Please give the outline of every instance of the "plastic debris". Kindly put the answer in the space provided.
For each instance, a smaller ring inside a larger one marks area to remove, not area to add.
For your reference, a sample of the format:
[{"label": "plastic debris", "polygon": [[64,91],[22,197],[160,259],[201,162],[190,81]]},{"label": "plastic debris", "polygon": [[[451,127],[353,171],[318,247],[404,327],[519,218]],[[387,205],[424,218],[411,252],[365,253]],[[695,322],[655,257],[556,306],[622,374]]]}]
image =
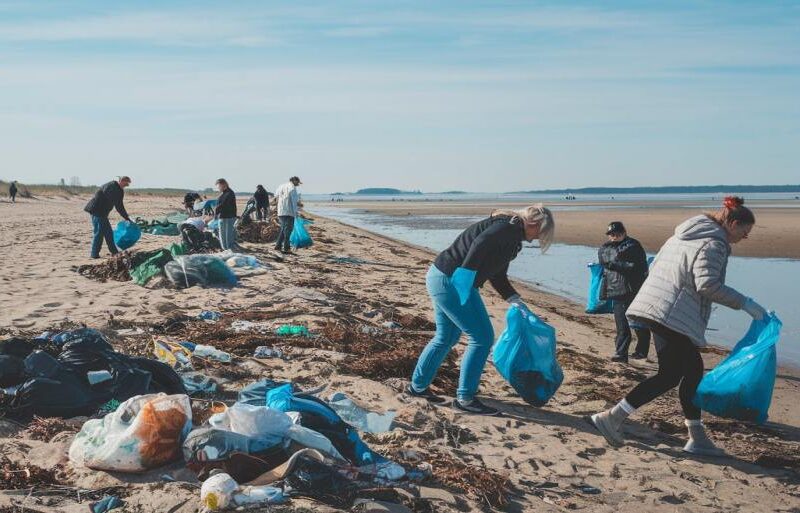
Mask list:
[{"label": "plastic debris", "polygon": [[303,336],[308,337],[310,334],[308,329],[306,326],[298,325],[280,325],[276,330],[276,334],[280,336]]},{"label": "plastic debris", "polygon": [[234,492],[238,489],[238,484],[231,476],[225,473],[220,473],[212,476],[203,482],[201,489],[201,502],[203,506],[209,510],[214,511],[225,509],[231,504]]},{"label": "plastic debris", "polygon": [[387,321],[382,324],[382,328],[389,329],[398,329],[402,328],[402,325],[394,321]]},{"label": "plastic debris", "polygon": [[106,495],[99,501],[93,503],[89,506],[92,513],[106,513],[114,509],[119,508],[125,505],[124,501],[122,501],[119,497]]},{"label": "plastic debris", "polygon": [[255,349],[254,357],[262,359],[273,358],[283,359],[284,355],[282,351],[278,349],[273,348],[266,346],[260,346]]},{"label": "plastic debris", "polygon": [[203,310],[198,316],[199,319],[208,321],[215,322],[221,319],[223,315],[219,312],[215,311]]},{"label": "plastic debris", "polygon": [[182,373],[181,376],[182,381],[189,395],[193,395],[199,393],[206,394],[210,394],[216,391],[217,385],[213,380],[213,379],[199,372],[191,371]]},{"label": "plastic debris", "polygon": [[345,393],[337,392],[329,398],[328,403],[345,422],[361,431],[369,433],[381,433],[390,431],[396,413],[391,411],[384,414],[380,414],[368,411],[355,404]]},{"label": "plastic debris", "polygon": [[227,363],[231,361],[231,356],[229,353],[216,349],[214,346],[198,344],[195,347],[192,353],[193,356],[208,358],[220,362]]}]

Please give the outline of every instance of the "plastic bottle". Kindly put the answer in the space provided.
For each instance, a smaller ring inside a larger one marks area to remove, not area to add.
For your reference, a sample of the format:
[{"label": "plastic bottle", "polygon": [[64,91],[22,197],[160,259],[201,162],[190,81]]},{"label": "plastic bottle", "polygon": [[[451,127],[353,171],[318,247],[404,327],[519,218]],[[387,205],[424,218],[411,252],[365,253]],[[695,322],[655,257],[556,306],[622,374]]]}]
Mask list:
[{"label": "plastic bottle", "polygon": [[201,488],[201,502],[208,510],[215,511],[227,508],[230,504],[234,494],[238,488],[238,484],[228,473],[220,473],[212,476],[204,482]]},{"label": "plastic bottle", "polygon": [[107,370],[101,370],[97,371],[91,371],[87,372],[87,378],[90,384],[93,385],[107,381],[112,379],[111,373]]},{"label": "plastic bottle", "polygon": [[231,361],[231,356],[229,353],[219,350],[212,346],[207,345],[197,344],[193,352],[193,356],[204,357],[218,361],[226,363]]},{"label": "plastic bottle", "polygon": [[307,326],[297,325],[282,325],[277,328],[276,334],[280,336],[309,336],[309,332]]}]

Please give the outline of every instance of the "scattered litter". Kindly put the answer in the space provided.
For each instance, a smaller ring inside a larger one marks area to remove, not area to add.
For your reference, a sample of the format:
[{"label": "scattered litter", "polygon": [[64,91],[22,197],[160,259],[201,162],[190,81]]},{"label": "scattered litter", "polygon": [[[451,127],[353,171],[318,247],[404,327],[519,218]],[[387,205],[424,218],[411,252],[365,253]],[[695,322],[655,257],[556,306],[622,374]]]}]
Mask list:
[{"label": "scattered litter", "polygon": [[282,336],[301,336],[306,337],[310,336],[309,330],[306,326],[298,325],[281,325],[275,331],[277,335]]},{"label": "scattered litter", "polygon": [[574,484],[571,486],[584,494],[591,495],[598,495],[602,493],[600,489],[584,483],[580,484]]},{"label": "scattered litter", "polygon": [[93,503],[89,506],[92,513],[106,513],[117,508],[123,507],[126,503],[119,498],[120,497],[107,495],[99,501]]},{"label": "scattered litter", "polygon": [[187,372],[181,373],[181,378],[186,389],[188,395],[201,394],[211,394],[215,392],[217,388],[217,385],[212,378],[196,371]]},{"label": "scattered litter", "polygon": [[397,413],[391,411],[384,414],[380,414],[368,411],[355,404],[345,393],[337,392],[329,398],[328,403],[345,422],[363,432],[372,433],[383,433],[391,430],[392,423]]},{"label": "scattered litter", "polygon": [[199,319],[208,321],[215,322],[221,319],[223,314],[219,313],[221,312],[204,310],[198,316]]},{"label": "scattered litter", "polygon": [[214,511],[222,510],[231,506],[242,507],[261,505],[280,504],[286,501],[281,489],[270,486],[247,486],[241,487],[228,473],[218,473],[207,479],[201,487],[201,503],[207,510]]},{"label": "scattered litter", "polygon": [[224,363],[229,363],[231,360],[231,356],[229,353],[219,350],[212,346],[208,345],[197,344],[192,352],[192,356],[207,358]]},{"label": "scattered litter", "polygon": [[284,359],[284,353],[279,349],[274,348],[267,346],[260,346],[255,349],[254,356],[255,358],[264,359],[273,358]]},{"label": "scattered litter", "polygon": [[272,323],[264,322],[254,322],[246,320],[235,320],[230,325],[230,329],[236,333],[249,332],[268,333],[274,331],[274,326]]},{"label": "scattered litter", "polygon": [[402,328],[402,325],[394,321],[387,321],[383,323],[382,322],[382,327],[386,329],[397,329]]}]

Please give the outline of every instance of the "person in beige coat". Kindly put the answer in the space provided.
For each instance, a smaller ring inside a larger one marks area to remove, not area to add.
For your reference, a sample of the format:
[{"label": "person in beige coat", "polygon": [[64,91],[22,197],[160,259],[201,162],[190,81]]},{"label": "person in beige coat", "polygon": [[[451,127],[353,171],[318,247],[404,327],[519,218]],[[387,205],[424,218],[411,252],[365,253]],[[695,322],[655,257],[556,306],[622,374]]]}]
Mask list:
[{"label": "person in beige coat", "polygon": [[622,446],[624,442],[621,432],[623,421],[637,409],[680,384],[679,396],[690,438],[683,451],[695,454],[716,456],[725,454],[707,436],[701,422],[701,411],[693,403],[693,398],[703,375],[703,360],[697,348],[707,346],[705,334],[713,302],[738,310],[744,310],[755,319],[761,320],[767,313],[758,303],[725,284],[726,268],[732,245],[747,238],[755,223],[755,217],[739,197],[726,197],[722,208],[716,213],[693,217],[677,227],[674,234],[660,250],[642,287],[627,310],[628,318],[650,328],[654,336],[659,366],[657,374],[640,383],[613,408],[586,418],[613,446]]}]

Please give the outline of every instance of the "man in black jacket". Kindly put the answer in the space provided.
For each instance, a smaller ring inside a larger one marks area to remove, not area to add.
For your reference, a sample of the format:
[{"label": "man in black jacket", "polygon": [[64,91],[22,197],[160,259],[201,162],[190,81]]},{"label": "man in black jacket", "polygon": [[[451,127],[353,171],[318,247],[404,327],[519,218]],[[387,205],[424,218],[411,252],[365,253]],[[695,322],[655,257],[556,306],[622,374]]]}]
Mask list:
[{"label": "man in black jacket", "polygon": [[[615,221],[609,224],[607,232],[608,241],[598,251],[599,262],[604,267],[604,276],[601,291],[601,299],[612,299],[617,332],[616,341],[616,351],[611,361],[628,362],[628,352],[632,337],[631,328],[626,317],[626,311],[647,277],[648,269],[646,252],[638,241],[628,236],[622,222]],[[643,359],[647,357],[650,341],[650,331],[643,327],[635,327],[637,338],[637,348],[630,358]]]},{"label": "man in black jacket", "polygon": [[237,209],[235,193],[229,186],[228,182],[224,178],[220,178],[215,182],[220,193],[215,210],[215,215],[219,220],[218,237],[223,250],[231,249],[236,250],[240,249],[236,241],[236,233],[235,224],[237,217]]},{"label": "man in black jacket", "polygon": [[267,191],[262,185],[258,185],[252,199],[255,199],[256,207],[256,216],[257,220],[265,220],[269,219],[269,199],[272,194]]},{"label": "man in black jacket", "polygon": [[114,241],[113,231],[108,217],[113,207],[125,221],[131,221],[124,205],[124,189],[131,184],[131,178],[122,175],[118,180],[109,182],[98,189],[93,197],[83,209],[91,215],[93,230],[93,237],[90,257],[94,259],[98,258],[103,239],[105,239],[108,249],[112,255],[119,252]]},{"label": "man in black jacket", "polygon": [[12,203],[15,203],[15,200],[18,190],[16,183],[16,181],[12,181],[9,187],[9,194]]}]

